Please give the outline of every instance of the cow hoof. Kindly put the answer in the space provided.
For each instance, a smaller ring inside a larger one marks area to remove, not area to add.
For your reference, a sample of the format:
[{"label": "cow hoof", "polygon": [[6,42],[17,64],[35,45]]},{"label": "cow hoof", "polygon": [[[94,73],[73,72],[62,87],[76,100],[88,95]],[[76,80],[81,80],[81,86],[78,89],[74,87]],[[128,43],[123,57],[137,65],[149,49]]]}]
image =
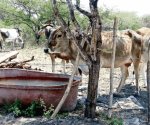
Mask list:
[{"label": "cow hoof", "polygon": [[138,97],[140,96],[140,94],[137,90],[133,95],[133,96]]},{"label": "cow hoof", "polygon": [[114,97],[123,98],[125,97],[125,94],[123,93],[117,93],[119,92],[113,94]]},{"label": "cow hoof", "polygon": [[147,88],[147,84],[145,84],[144,83],[143,88]]}]

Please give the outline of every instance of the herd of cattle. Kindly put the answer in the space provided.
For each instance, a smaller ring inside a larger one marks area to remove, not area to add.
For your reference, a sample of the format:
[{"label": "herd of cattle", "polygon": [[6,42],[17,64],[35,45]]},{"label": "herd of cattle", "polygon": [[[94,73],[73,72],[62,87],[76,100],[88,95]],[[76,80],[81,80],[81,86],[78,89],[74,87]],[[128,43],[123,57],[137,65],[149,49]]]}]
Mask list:
[{"label": "herd of cattle", "polygon": [[[136,91],[138,95],[139,93],[139,72],[142,72],[145,82],[145,86],[147,82],[146,79],[146,73],[148,58],[148,48],[150,41],[150,28],[143,27],[135,31],[129,29],[121,31],[118,31],[117,36],[116,51],[115,64],[115,68],[119,68],[120,66],[122,76],[121,79],[120,83],[117,89],[117,92],[120,92],[129,74],[128,72],[128,68],[132,63],[133,65],[135,74],[136,84]],[[65,30],[64,31],[62,27],[54,27],[50,25],[46,25],[40,29],[36,34],[37,42],[39,41],[40,35],[44,33],[46,37],[47,41],[44,51],[45,53],[49,54],[52,60],[52,71],[56,70],[55,69],[55,58],[59,58],[66,62],[70,61],[74,65],[78,51],[74,44],[74,42],[67,38]],[[101,61],[100,67],[101,65],[101,68],[110,68],[111,66],[111,58],[113,42],[112,43],[113,36],[113,32],[111,31],[103,31],[101,35],[102,35],[102,43],[101,48],[97,48],[101,51],[100,57]],[[7,40],[11,38],[11,41],[13,41],[13,44],[17,42],[19,43],[22,48],[24,44],[19,32],[21,32],[17,29],[11,29],[11,31],[16,32],[16,33],[17,34],[12,36],[9,30],[5,31],[2,29],[0,29],[0,46],[2,50],[2,42]],[[88,66],[87,66],[85,61],[80,57],[79,66],[80,70],[84,73],[88,74]],[[90,47],[88,43],[88,38],[83,47],[86,51],[88,54],[90,51]],[[90,34],[89,36],[89,41],[90,39]]]}]

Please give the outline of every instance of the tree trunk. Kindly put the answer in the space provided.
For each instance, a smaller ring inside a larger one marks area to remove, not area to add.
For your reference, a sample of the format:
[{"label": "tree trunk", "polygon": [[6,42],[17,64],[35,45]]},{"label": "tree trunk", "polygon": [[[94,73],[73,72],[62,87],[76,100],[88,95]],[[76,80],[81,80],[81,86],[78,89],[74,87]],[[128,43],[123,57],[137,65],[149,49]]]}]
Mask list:
[{"label": "tree trunk", "polygon": [[101,34],[102,25],[101,22],[97,6],[98,0],[89,0],[89,3],[91,12],[86,11],[82,9],[78,6],[78,2],[80,2],[76,0],[77,5],[76,6],[77,10],[89,18],[90,23],[91,27],[91,32],[92,32],[91,36],[91,40],[88,41],[91,45],[90,46],[90,54],[80,46],[79,42],[86,40],[82,37],[85,36],[86,36],[87,42],[88,38],[88,34],[84,35],[77,20],[76,20],[73,7],[72,0],[66,0],[69,10],[72,22],[75,27],[77,33],[76,37],[72,34],[70,29],[64,19],[60,16],[59,11],[56,4],[56,0],[52,0],[53,9],[58,21],[60,22],[60,24],[64,29],[67,33],[68,38],[74,42],[74,44],[79,52],[81,56],[89,67],[89,72],[88,91],[87,100],[85,112],[85,117],[94,118],[95,116],[96,103],[97,95],[97,91],[99,78],[100,62],[100,51],[96,49],[99,48],[100,48],[102,43]]},{"label": "tree trunk", "polygon": [[150,61],[148,61],[147,66],[147,86],[148,100],[148,125],[150,125]]},{"label": "tree trunk", "polygon": [[149,56],[150,50],[150,43],[148,46],[148,56],[147,69],[147,86],[148,100],[148,125],[150,125],[150,54]]},{"label": "tree trunk", "polygon": [[93,61],[91,67],[89,67],[89,74],[88,89],[88,93],[86,102],[85,117],[92,118],[96,117],[95,116],[96,105],[97,95],[98,84],[99,78],[100,61],[101,60],[98,60],[94,62]]}]

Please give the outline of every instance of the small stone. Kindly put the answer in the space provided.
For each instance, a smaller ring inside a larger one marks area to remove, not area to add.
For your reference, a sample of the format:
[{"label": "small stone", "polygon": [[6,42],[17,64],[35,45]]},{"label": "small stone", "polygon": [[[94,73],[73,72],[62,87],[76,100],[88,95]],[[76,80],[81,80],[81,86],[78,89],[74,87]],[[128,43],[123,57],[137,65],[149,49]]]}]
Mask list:
[{"label": "small stone", "polygon": [[97,122],[98,120],[98,118],[94,118],[93,121]]},{"label": "small stone", "polygon": [[87,90],[88,84],[84,84],[84,85],[79,86],[79,90],[83,91],[86,90]]}]

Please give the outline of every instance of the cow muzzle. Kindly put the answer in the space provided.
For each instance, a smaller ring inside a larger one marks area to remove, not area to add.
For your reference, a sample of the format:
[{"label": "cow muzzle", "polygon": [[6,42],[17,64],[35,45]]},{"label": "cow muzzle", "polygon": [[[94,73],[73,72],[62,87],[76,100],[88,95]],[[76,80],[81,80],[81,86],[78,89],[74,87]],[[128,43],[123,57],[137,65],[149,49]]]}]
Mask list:
[{"label": "cow muzzle", "polygon": [[49,53],[49,49],[47,48],[45,48],[44,51],[44,53],[48,54]]}]

